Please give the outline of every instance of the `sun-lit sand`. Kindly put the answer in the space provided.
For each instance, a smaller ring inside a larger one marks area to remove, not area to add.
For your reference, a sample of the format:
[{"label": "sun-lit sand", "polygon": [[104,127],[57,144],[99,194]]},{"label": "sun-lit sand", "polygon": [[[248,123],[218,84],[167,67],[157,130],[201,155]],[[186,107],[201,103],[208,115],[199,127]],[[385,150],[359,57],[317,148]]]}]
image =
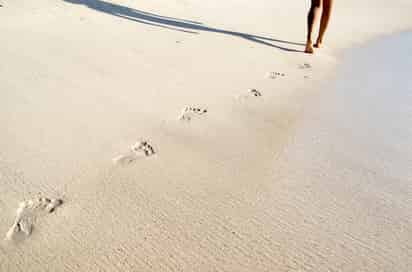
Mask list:
[{"label": "sun-lit sand", "polygon": [[[304,121],[306,109],[324,93],[325,82],[334,78],[343,51],[380,36],[411,29],[412,2],[408,0],[384,1],[349,0],[337,1],[324,47],[312,55],[303,54],[309,1],[259,0],[255,1],[179,0],[106,1],[96,0],[0,0],[0,236],[0,271],[407,271],[410,247],[405,246],[400,255],[389,246],[374,250],[375,236],[360,237],[362,224],[350,224],[364,214],[346,209],[343,203],[352,201],[356,186],[348,181],[346,190],[335,203],[328,182],[297,182],[305,177],[303,164],[290,165],[283,155]],[[389,245],[397,239],[390,237],[383,241]],[[350,207],[365,208],[362,201]],[[410,227],[397,237],[407,237]],[[375,222],[365,220],[364,228]],[[336,206],[321,206],[332,201]],[[390,228],[390,220],[381,226]],[[57,210],[52,204],[60,201]]]}]

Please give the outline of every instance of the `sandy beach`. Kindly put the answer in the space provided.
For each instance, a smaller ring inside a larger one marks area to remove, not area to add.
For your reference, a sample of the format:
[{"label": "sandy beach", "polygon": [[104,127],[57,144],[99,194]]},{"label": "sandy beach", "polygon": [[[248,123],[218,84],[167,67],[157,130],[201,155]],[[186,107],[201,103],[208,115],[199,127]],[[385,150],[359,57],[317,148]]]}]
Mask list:
[{"label": "sandy beach", "polygon": [[[233,1],[161,0],[157,1],[45,0],[0,0],[0,236],[0,271],[381,271],[411,271],[412,233],[410,172],[403,172],[402,163],[388,164],[381,181],[367,171],[360,173],[335,153],[332,161],[328,156],[334,149],[344,154],[346,134],[338,129],[311,138],[312,132],[321,132],[326,121],[318,116],[341,116],[333,111],[345,112],[339,103],[321,103],[334,87],[333,81],[350,68],[341,69],[342,59],[348,50],[380,37],[412,29],[410,17],[412,2],[408,0],[384,1],[337,1],[324,47],[313,55],[303,54],[309,1]],[[364,157],[348,144],[350,162]],[[373,167],[376,161],[372,161],[362,169]],[[403,133],[397,140],[406,140]]]}]

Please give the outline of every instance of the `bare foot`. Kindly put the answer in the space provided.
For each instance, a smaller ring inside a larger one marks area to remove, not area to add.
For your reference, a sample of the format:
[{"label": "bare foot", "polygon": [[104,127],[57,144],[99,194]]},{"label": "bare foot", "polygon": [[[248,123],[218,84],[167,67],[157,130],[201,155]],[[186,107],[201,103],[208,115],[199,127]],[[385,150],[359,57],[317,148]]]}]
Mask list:
[{"label": "bare foot", "polygon": [[319,48],[321,48],[322,44],[322,41],[321,40],[317,40],[317,41],[314,46],[314,47]]},{"label": "bare foot", "polygon": [[312,45],[312,42],[307,42],[305,50],[305,53],[312,54],[314,53],[314,49]]}]

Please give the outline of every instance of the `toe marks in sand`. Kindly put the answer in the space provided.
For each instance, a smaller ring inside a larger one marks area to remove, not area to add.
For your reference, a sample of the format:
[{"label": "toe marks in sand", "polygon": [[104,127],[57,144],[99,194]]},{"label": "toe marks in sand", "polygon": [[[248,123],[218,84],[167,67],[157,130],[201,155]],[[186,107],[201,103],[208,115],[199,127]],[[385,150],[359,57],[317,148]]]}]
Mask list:
[{"label": "toe marks in sand", "polygon": [[285,77],[286,75],[285,73],[277,72],[268,72],[266,75],[267,78],[271,79],[275,79],[281,77]]},{"label": "toe marks in sand", "polygon": [[244,100],[242,99],[255,98],[262,97],[262,93],[259,90],[255,89],[249,89],[248,91],[243,94],[240,95],[235,98],[240,99],[241,99]]},{"label": "toe marks in sand", "polygon": [[262,95],[263,94],[259,91],[255,89],[249,89],[249,94],[252,96],[257,97],[261,97]]},{"label": "toe marks in sand", "polygon": [[205,108],[199,107],[186,106],[188,107],[183,108],[179,117],[179,120],[188,121],[192,120],[192,118],[197,117],[198,117],[207,113],[209,111]]},{"label": "toe marks in sand", "polygon": [[135,153],[143,153],[146,157],[154,155],[155,153],[153,146],[151,145],[146,141],[138,141],[131,147],[131,151]]}]

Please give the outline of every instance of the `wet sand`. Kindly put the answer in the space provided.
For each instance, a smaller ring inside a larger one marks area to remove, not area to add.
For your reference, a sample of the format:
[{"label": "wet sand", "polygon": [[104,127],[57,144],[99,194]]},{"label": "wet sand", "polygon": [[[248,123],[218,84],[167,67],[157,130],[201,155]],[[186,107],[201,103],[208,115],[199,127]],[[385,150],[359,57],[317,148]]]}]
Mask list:
[{"label": "wet sand", "polygon": [[412,206],[412,80],[409,73],[412,62],[412,57],[409,52],[412,41],[412,33],[403,33],[374,41],[360,48],[348,51],[338,70],[336,82],[325,84],[321,97],[311,103],[304,115],[304,120],[299,127],[293,140],[287,147],[280,164],[276,164],[276,180],[292,195],[296,196],[296,201],[292,201],[302,216],[302,228],[296,232],[302,234],[301,238],[289,237],[303,251],[307,251],[309,266],[304,271],[409,271],[412,266],[412,216],[411,212]]}]

